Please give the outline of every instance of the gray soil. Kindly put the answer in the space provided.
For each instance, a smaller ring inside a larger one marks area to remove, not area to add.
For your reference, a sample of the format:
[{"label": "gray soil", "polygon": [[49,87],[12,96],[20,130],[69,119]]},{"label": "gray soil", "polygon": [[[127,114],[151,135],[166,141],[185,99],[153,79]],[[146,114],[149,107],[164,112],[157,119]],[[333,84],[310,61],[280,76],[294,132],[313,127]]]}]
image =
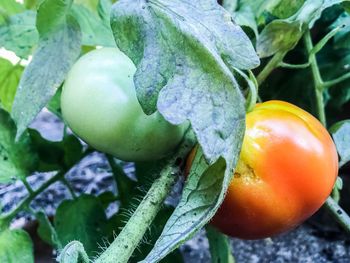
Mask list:
[{"label": "gray soil", "polygon": [[[346,235],[327,215],[321,211],[310,220],[291,232],[269,239],[253,241],[245,241],[237,239],[231,239],[232,250],[237,262],[249,263],[266,262],[298,262],[309,263],[337,262],[341,263],[350,262],[350,235]],[[66,176],[77,193],[97,194],[108,190],[115,192],[116,188],[108,165],[103,154],[93,153],[86,158]],[[35,209],[42,209],[51,216],[61,201],[71,197],[63,184],[56,183],[35,199],[31,206]],[[208,243],[203,230],[191,240],[182,245],[181,249],[186,263],[210,262],[210,255],[208,249]],[[32,126],[40,131],[45,138],[52,140],[61,140],[63,125],[58,119],[46,111],[43,111]],[[3,211],[9,211],[19,203],[27,194],[22,184],[18,182],[10,185],[0,185],[0,198]],[[37,243],[36,263],[55,261],[51,260],[54,256],[47,246]],[[47,172],[46,174],[35,174],[29,177],[30,184],[36,188],[53,175]],[[27,225],[31,218],[26,214],[21,214],[13,223],[13,227]],[[111,205],[106,213],[112,215],[117,209],[117,205]],[[127,174],[133,174],[132,164],[125,164]]]}]

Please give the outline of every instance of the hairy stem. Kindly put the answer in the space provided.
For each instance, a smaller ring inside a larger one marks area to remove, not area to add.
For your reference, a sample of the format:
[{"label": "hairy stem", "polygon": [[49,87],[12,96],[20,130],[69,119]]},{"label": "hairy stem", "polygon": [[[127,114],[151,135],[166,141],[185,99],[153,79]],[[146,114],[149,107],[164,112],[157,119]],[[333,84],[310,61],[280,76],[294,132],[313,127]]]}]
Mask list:
[{"label": "hairy stem", "polygon": [[190,150],[193,146],[195,141],[194,136],[191,131],[190,134],[182,144],[178,152],[167,163],[162,170],[158,179],[154,182],[144,198],[123,229],[117,237],[105,251],[100,256],[94,263],[124,263],[128,261],[149,227],[162,206],[164,201],[171,189],[174,182],[176,181],[177,175],[180,171],[179,160],[184,160]]}]

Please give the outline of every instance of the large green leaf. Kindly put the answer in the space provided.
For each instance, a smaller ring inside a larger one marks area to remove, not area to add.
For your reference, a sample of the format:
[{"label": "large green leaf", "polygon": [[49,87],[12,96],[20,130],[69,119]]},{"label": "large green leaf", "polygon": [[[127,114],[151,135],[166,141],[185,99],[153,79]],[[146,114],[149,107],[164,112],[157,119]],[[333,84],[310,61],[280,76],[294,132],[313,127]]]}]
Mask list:
[{"label": "large green leaf", "polygon": [[26,231],[20,230],[6,230],[0,233],[0,263],[7,263],[34,263],[33,246],[32,241]]},{"label": "large green leaf", "polygon": [[99,249],[99,247],[102,243],[102,239],[105,234],[103,230],[107,222],[107,219],[102,205],[97,197],[88,195],[83,195],[74,200],[67,200],[60,204],[57,210],[54,222],[58,238],[62,245],[66,245],[73,240],[78,240],[83,244],[88,255],[93,255],[95,256]]},{"label": "large green leaf", "polygon": [[183,123],[186,119],[190,120],[192,126],[208,160],[213,164],[220,156],[224,156],[229,163],[228,167],[232,168],[230,162],[235,152],[235,141],[241,127],[244,123],[245,110],[244,105],[244,100],[232,71],[239,69],[249,69],[257,66],[259,61],[251,43],[240,27],[233,23],[230,15],[213,0],[192,1],[188,0],[164,0],[146,1],[120,0],[112,8],[111,20],[112,28],[118,47],[130,57],[136,65],[137,69],[134,80],[138,98],[145,112],[149,114],[158,109],[167,120],[174,124]]},{"label": "large green leaf", "polygon": [[40,38],[38,47],[31,62],[27,67],[24,72],[19,85],[13,106],[12,115],[18,126],[17,137],[22,133],[40,111],[49,101],[63,81],[70,68],[80,54],[81,40],[81,33],[78,23],[68,14],[73,0],[44,0],[39,6],[36,23]]},{"label": "large green leaf", "polygon": [[23,179],[31,173],[33,172],[37,165],[38,157],[36,153],[33,149],[31,141],[27,133],[24,133],[18,141],[18,142],[15,141],[16,131],[16,127],[13,121],[10,117],[8,113],[0,109],[0,183],[7,183],[12,181],[16,179]]},{"label": "large green leaf", "polygon": [[4,109],[10,112],[12,107],[13,102],[19,81],[23,71],[23,67],[20,65],[14,65],[6,59],[0,58],[0,101]]},{"label": "large green leaf", "polygon": [[4,47],[8,50],[10,50],[16,53],[16,55],[22,58],[27,58],[31,53],[33,46],[37,45],[38,39],[38,33],[36,29],[35,22],[36,12],[32,11],[25,11],[25,12],[13,15],[8,18],[7,21],[0,25],[0,46]]}]

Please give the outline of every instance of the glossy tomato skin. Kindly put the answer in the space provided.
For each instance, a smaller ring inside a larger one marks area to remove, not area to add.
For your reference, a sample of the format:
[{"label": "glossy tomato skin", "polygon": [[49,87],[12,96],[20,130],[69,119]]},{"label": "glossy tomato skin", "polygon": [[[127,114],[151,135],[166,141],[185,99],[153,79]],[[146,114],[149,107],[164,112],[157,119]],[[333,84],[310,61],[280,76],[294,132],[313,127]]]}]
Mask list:
[{"label": "glossy tomato skin", "polygon": [[111,154],[120,159],[128,161],[143,161],[160,159],[170,153],[180,142],[188,125],[175,126],[169,123],[157,112],[151,115],[145,115],[137,99],[133,81],[133,76],[136,69],[131,60],[123,53],[115,48],[102,48],[91,52],[81,57],[71,69],[66,79],[61,96],[61,105],[63,117],[68,126],[83,140],[98,150]]},{"label": "glossy tomato skin", "polygon": [[227,235],[244,239],[257,239],[269,237],[292,229],[308,218],[320,208],[330,193],[335,182],[338,169],[338,158],[335,146],[327,131],[318,120],[305,111],[291,104],[280,101],[270,101],[257,105],[253,111],[246,115],[246,130],[239,161],[236,169],[234,178],[231,183],[223,203],[211,223]]}]

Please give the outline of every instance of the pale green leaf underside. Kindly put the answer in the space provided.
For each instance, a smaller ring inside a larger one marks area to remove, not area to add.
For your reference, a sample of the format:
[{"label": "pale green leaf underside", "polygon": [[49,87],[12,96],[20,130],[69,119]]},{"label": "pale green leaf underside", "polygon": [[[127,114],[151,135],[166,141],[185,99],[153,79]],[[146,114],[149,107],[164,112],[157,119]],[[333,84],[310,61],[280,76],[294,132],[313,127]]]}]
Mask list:
[{"label": "pale green leaf underside", "polygon": [[26,128],[40,111],[49,101],[63,81],[68,71],[79,55],[81,44],[81,35],[80,28],[76,21],[68,15],[72,0],[45,0],[39,7],[37,17],[37,26],[40,36],[39,44],[31,62],[27,67],[22,75],[13,106],[12,115],[17,124],[17,136],[20,136]]},{"label": "pale green leaf underside", "polygon": [[0,45],[8,50],[15,52],[17,56],[23,58],[27,58],[31,52],[33,47],[37,44],[38,40],[38,33],[35,26],[35,19],[36,13],[32,11],[25,11],[25,12],[18,14],[13,15],[9,17],[8,21],[4,22],[0,27]]},{"label": "pale green leaf underside", "polygon": [[[208,166],[202,152],[199,150],[193,163],[190,174],[185,186],[180,202],[164,228],[164,229],[154,248],[143,262],[158,262],[168,254],[194,235],[199,230],[212,218],[219,207],[223,199],[228,186],[232,178],[233,171],[227,167],[223,159],[219,159],[215,164]],[[243,135],[243,128],[237,136],[235,157],[232,161],[234,166],[236,165]]]},{"label": "pale green leaf underside", "polygon": [[173,124],[179,124],[189,119],[208,160],[214,163],[221,155],[230,160],[234,152],[233,145],[235,134],[245,115],[244,100],[237,83],[232,73],[232,68],[249,69],[258,65],[259,61],[251,43],[240,27],[234,24],[230,15],[213,0],[192,1],[186,0],[155,0],[151,1],[139,0],[120,0],[112,8],[111,20],[112,28],[118,47],[123,51],[133,60],[137,67],[137,71],[134,77],[138,98],[146,113],[151,113],[158,109],[165,118]]}]

